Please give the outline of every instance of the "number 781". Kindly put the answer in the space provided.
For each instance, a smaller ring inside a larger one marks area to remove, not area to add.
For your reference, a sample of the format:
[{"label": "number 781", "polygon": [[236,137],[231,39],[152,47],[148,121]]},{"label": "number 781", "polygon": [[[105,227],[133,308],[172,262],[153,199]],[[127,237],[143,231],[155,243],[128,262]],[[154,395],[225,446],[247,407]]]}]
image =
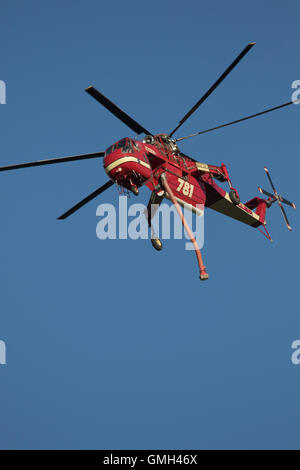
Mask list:
[{"label": "number 781", "polygon": [[177,192],[181,192],[186,196],[190,197],[191,198],[193,193],[194,187],[194,185],[180,178],[178,178],[178,182],[179,184],[177,188]]}]

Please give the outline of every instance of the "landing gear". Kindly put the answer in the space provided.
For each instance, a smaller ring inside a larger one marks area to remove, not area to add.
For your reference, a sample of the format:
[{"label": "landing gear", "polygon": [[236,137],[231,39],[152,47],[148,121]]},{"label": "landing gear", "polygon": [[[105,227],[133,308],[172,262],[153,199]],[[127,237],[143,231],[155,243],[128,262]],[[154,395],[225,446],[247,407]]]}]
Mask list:
[{"label": "landing gear", "polygon": [[240,199],[236,191],[235,190],[231,190],[229,193],[229,196],[231,200],[234,203],[232,204],[238,205],[240,203]]},{"label": "landing gear", "polygon": [[222,171],[221,175],[224,177],[224,181],[227,181],[229,185],[230,188],[229,195],[231,202],[235,205],[239,205],[240,203],[240,198],[238,192],[233,188],[231,180],[228,173],[227,167],[222,162],[221,167]]},{"label": "landing gear", "polygon": [[151,243],[154,248],[158,251],[162,251],[163,245],[161,241],[156,235],[153,228],[151,220],[155,215],[159,207],[159,206],[164,198],[164,191],[160,191],[160,192],[153,191],[150,198],[145,215],[147,219],[149,228],[151,229]]},{"label": "landing gear", "polygon": [[272,205],[274,201],[272,200],[268,200],[270,199],[266,200],[266,204],[267,208],[270,208]]},{"label": "landing gear", "polygon": [[151,241],[152,245],[157,251],[161,251],[163,247],[163,245],[159,238],[151,238]]}]

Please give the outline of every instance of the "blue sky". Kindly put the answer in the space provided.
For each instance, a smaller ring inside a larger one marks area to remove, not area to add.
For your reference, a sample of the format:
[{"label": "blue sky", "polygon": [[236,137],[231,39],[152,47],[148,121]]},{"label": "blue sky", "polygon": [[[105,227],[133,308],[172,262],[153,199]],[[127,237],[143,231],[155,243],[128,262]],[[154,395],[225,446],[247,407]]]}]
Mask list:
[{"label": "blue sky", "polygon": [[[147,240],[99,241],[96,236],[96,208],[100,202],[117,204],[117,192],[113,187],[63,223],[55,218],[107,180],[100,161],[87,161],[0,174],[1,248],[0,278],[1,292],[0,339],[7,343],[7,365],[0,365],[0,447],[12,449],[76,448],[87,449],[141,448],[206,449],[299,448],[299,405],[300,367],[291,364],[291,342],[300,338],[298,287],[298,213],[287,208],[293,231],[289,233],[276,206],[268,212],[268,227],[275,242],[271,244],[254,230],[207,209],[203,255],[211,279],[205,283],[199,282],[194,253],[185,251],[183,241],[170,240],[158,254]],[[147,128],[156,132],[170,132],[182,117],[250,41],[258,43],[220,87],[180,129],[178,137],[291,100],[291,83],[299,78],[299,5],[294,1],[239,2],[167,1],[19,1],[2,2],[0,35],[1,77],[7,84],[7,105],[0,105],[1,133],[0,153],[2,165],[45,158],[103,150],[123,136],[133,136],[131,131],[84,92],[87,85],[94,85]],[[299,181],[299,106],[293,106],[267,116],[187,141],[181,145],[182,151],[204,163],[218,164],[225,162],[244,202],[257,194],[258,184],[269,190],[263,167],[267,165],[280,192],[297,204]],[[136,202],[147,203],[150,194],[145,188]]]}]

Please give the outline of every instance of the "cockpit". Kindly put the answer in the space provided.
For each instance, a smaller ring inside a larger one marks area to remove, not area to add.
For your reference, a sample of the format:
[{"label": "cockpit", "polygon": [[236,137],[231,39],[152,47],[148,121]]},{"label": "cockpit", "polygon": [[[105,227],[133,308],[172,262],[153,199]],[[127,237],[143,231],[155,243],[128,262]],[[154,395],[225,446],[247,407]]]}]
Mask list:
[{"label": "cockpit", "polygon": [[135,141],[129,138],[124,138],[119,141],[113,145],[108,148],[105,152],[105,157],[117,150],[120,149],[122,153],[129,153],[134,154],[136,150],[137,151],[139,150],[138,145]]}]

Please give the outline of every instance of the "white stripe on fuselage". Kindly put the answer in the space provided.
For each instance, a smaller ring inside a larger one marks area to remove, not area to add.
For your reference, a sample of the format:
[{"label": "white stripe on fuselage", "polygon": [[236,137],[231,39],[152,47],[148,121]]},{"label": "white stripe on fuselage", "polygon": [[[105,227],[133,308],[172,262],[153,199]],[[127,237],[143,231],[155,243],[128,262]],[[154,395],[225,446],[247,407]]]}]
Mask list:
[{"label": "white stripe on fuselage", "polygon": [[105,171],[108,173],[115,168],[120,165],[124,163],[133,162],[140,164],[145,167],[150,169],[150,165],[147,163],[135,157],[129,156],[130,157],[126,156],[128,157],[123,157],[116,160],[110,164],[106,167],[105,166]]}]

